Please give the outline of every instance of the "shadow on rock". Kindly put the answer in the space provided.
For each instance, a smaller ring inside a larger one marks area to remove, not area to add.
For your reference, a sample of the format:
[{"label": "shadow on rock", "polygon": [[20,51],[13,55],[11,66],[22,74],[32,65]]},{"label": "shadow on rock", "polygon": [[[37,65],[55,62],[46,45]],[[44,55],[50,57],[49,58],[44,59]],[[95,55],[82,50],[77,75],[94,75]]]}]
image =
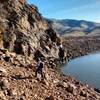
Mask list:
[{"label": "shadow on rock", "polygon": [[27,77],[23,77],[20,75],[16,75],[11,77],[14,79],[19,80],[31,79],[33,78],[29,76]]}]

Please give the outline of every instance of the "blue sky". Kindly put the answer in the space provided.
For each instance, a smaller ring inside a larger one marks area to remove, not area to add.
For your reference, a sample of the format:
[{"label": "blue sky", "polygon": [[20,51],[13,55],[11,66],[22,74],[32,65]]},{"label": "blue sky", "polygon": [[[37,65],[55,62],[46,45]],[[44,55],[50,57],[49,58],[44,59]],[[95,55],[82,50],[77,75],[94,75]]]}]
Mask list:
[{"label": "blue sky", "polygon": [[71,19],[86,20],[91,21],[100,22],[100,0],[28,0],[28,3],[33,4],[35,4],[38,8],[41,14],[45,17],[49,18],[64,19]]}]

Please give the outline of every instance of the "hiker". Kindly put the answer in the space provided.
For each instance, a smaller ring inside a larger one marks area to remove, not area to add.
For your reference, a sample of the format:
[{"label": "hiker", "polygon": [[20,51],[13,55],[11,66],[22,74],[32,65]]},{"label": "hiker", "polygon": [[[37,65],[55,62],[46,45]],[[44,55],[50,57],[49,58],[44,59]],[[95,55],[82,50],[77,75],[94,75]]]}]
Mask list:
[{"label": "hiker", "polygon": [[36,78],[38,73],[41,74],[41,78],[43,79],[43,71],[44,63],[42,59],[39,59],[39,60],[37,64],[37,68],[35,74],[35,76]]},{"label": "hiker", "polygon": [[65,51],[63,47],[61,45],[59,48],[59,53],[58,53],[60,61],[63,63],[64,61],[64,55]]}]

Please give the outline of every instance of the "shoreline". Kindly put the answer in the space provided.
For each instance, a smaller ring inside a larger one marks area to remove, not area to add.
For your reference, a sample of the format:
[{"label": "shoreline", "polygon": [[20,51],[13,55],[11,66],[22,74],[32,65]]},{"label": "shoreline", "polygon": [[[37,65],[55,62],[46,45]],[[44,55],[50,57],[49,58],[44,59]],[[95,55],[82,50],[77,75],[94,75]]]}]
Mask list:
[{"label": "shoreline", "polygon": [[[67,63],[74,59],[75,59],[86,56],[93,54],[100,53],[100,45],[99,47],[100,40],[100,36],[95,36],[95,38],[93,37],[89,37],[85,36],[87,37],[81,36],[83,37],[70,37],[69,39],[69,37],[65,37],[65,41],[63,43],[64,47],[68,50],[67,55],[67,57],[68,61],[64,63]],[[93,45],[88,43],[88,41],[92,42],[94,45],[96,42],[96,46],[94,48]],[[83,48],[82,49],[80,45],[83,43],[84,43],[83,47],[85,48],[83,51],[82,53],[82,50]],[[93,86],[92,85],[93,88],[98,90],[99,92],[100,90],[100,89]],[[69,46],[71,46],[67,44],[72,44],[71,48],[72,46],[71,50],[72,49],[71,51]],[[74,50],[76,49],[73,50],[74,47],[78,49]],[[66,75],[71,77],[74,78],[72,76],[68,75]],[[66,43],[66,38],[68,39]],[[77,42],[82,42],[78,44]],[[74,39],[76,40],[73,40]],[[97,50],[94,50],[95,49]]]},{"label": "shoreline", "polygon": [[[100,87],[98,87],[95,85],[96,86],[92,85],[91,85],[85,81],[83,81],[76,78],[78,77],[75,78],[74,74],[72,77],[72,75],[65,72],[64,74],[62,70],[62,69],[68,67],[68,63],[69,63],[74,60],[76,59],[76,60],[86,56],[89,56],[94,55],[94,56],[98,54],[100,54],[100,52],[93,52],[95,53],[90,53],[86,55],[79,57],[77,57],[68,61],[69,62],[65,62],[62,66],[61,64],[60,71],[61,73],[67,76],[69,76],[76,79],[77,80],[83,84],[85,84],[89,85],[89,86],[99,90],[100,92]],[[76,67],[74,66],[69,66],[72,67]],[[80,66],[81,68],[81,65]],[[90,81],[90,83],[91,83],[91,82]]]},{"label": "shoreline", "polygon": [[100,54],[100,51],[95,51],[93,52],[92,52],[85,54],[81,56],[79,56],[71,59],[70,58],[68,62],[70,62],[72,60],[79,58],[90,55],[99,54]]},{"label": "shoreline", "polygon": [[86,37],[82,36],[84,37],[65,37],[64,39],[63,46],[65,47],[66,53],[68,59],[71,59],[79,57],[93,53],[98,52],[100,52],[100,44],[99,46],[100,40],[100,36],[95,37],[97,36],[93,37]]}]

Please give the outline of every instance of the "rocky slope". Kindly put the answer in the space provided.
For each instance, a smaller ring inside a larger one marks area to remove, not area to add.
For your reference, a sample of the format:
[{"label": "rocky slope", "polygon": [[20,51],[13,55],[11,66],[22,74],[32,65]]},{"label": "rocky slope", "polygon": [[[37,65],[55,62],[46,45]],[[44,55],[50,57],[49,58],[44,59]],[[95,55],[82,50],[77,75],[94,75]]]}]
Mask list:
[{"label": "rocky slope", "polygon": [[69,35],[73,36],[77,36],[92,35],[99,35],[100,33],[100,23],[91,22],[83,20],[78,20],[64,19],[65,20],[61,19],[63,20],[51,19],[47,19],[47,21],[51,24],[53,29],[57,31],[59,34],[66,36],[71,36]]},{"label": "rocky slope", "polygon": [[[39,74],[37,78],[35,76],[36,63],[35,61],[25,57],[25,56],[14,54],[16,53],[9,53],[11,52],[2,53],[5,51],[0,51],[0,59],[1,57],[0,64],[0,100],[100,100],[100,92],[98,89],[94,89],[88,86],[89,85],[84,85],[80,82],[79,82],[72,78],[68,76],[62,75],[64,74],[59,74],[56,70],[52,69],[55,66],[50,66],[49,63],[45,63],[45,66],[43,71],[45,76],[44,80],[41,80],[41,78]],[[9,62],[5,59],[4,59],[8,54],[13,60],[10,61],[12,62]]]},{"label": "rocky slope", "polygon": [[[53,58],[57,58],[58,48],[62,41],[60,37],[57,34],[51,27],[43,18],[36,7],[32,5],[28,5],[25,0],[0,0],[0,100],[100,100],[100,92],[98,89],[94,89],[88,86],[89,85],[84,85],[72,78],[71,77],[60,74],[55,70],[55,64],[51,64],[48,60],[48,59]],[[39,57],[43,57],[45,58],[45,62],[44,75],[45,76],[44,80],[41,80],[41,78],[39,74],[37,78],[33,75],[35,75],[36,67],[36,62],[33,58],[37,59]]]}]

